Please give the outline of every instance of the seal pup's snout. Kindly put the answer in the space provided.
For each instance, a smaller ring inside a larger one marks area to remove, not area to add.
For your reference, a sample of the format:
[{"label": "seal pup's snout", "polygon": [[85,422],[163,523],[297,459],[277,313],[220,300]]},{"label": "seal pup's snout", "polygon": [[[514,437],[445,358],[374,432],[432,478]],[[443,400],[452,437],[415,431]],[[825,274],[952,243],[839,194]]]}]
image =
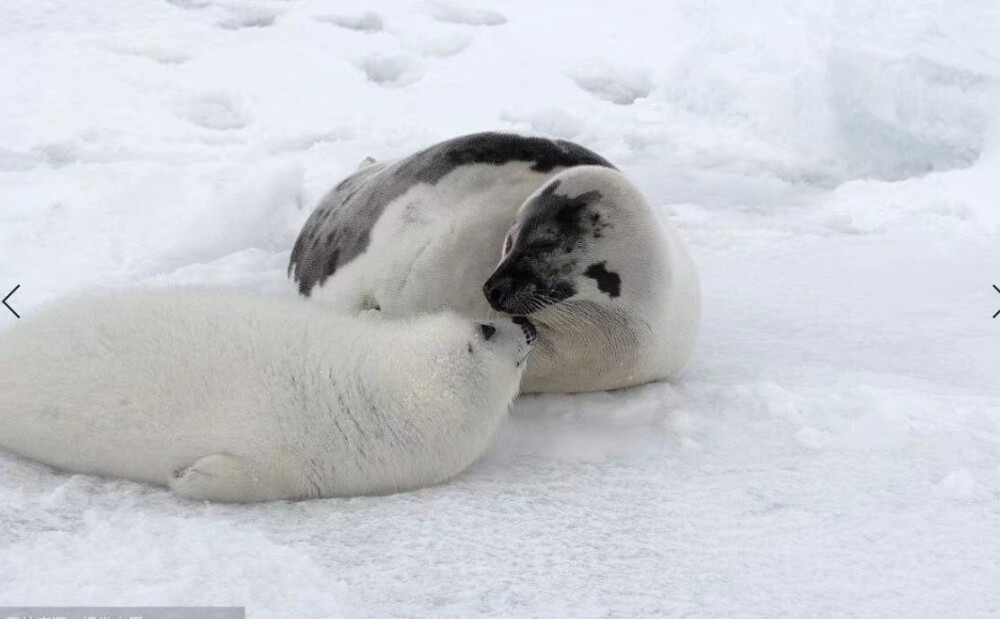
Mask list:
[{"label": "seal pup's snout", "polygon": [[534,348],[538,337],[537,329],[528,319],[522,316],[514,316],[509,318],[486,323],[472,322],[471,326],[474,334],[467,347],[469,353],[474,353],[476,347],[481,347],[485,351],[502,359],[513,361],[516,368],[522,366]]},{"label": "seal pup's snout", "polygon": [[537,340],[538,334],[537,329],[529,319],[523,316],[515,316],[511,318],[512,322],[520,327],[526,338],[526,342],[529,346],[534,344]]}]

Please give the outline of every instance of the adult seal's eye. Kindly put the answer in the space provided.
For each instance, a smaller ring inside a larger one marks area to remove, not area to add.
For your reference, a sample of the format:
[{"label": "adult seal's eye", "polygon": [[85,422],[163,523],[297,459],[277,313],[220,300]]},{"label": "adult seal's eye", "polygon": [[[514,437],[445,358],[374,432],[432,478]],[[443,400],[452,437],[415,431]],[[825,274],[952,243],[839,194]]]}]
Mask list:
[{"label": "adult seal's eye", "polygon": [[509,252],[512,247],[513,243],[513,239],[517,226],[516,222],[508,231],[504,241],[503,251],[503,255],[505,255]]}]

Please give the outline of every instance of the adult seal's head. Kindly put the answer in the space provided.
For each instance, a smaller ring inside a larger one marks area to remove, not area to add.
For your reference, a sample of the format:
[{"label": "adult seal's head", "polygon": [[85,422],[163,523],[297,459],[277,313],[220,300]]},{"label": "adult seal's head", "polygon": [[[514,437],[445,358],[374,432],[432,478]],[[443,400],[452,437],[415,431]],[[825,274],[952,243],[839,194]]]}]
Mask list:
[{"label": "adult seal's head", "polygon": [[483,295],[494,311],[528,315],[539,324],[541,345],[522,389],[529,391],[577,390],[577,381],[559,369],[569,366],[581,368],[592,388],[610,388],[669,376],[683,365],[691,351],[697,327],[699,296],[693,265],[672,229],[659,220],[642,195],[616,169],[581,165],[558,174],[532,194],[519,209],[503,241],[499,263],[484,284]]},{"label": "adult seal's head", "polygon": [[605,197],[601,190],[581,188],[570,178],[553,180],[525,202],[504,239],[500,263],[482,288],[492,309],[513,314],[528,314],[570,299],[604,302],[621,297],[622,279],[619,273],[608,269],[608,262],[626,268],[631,262],[629,242],[635,235],[628,211]]}]

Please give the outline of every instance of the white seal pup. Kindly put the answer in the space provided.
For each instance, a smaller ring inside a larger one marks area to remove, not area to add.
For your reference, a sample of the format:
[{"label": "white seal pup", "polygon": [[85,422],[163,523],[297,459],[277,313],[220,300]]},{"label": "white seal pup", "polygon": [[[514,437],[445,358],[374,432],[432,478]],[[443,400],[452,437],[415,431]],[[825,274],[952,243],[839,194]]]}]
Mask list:
[{"label": "white seal pup", "polygon": [[324,197],[299,234],[288,269],[303,294],[349,314],[377,309],[387,316],[411,316],[448,309],[480,321],[502,314],[528,314],[538,326],[540,341],[522,380],[522,392],[573,392],[613,389],[669,378],[685,366],[693,350],[700,317],[700,291],[694,262],[675,228],[659,218],[639,191],[605,159],[581,146],[564,141],[485,132],[449,140],[395,162],[364,165]]},{"label": "white seal pup", "polygon": [[191,499],[239,502],[390,493],[439,483],[461,472],[486,450],[517,391],[525,359],[536,337],[533,325],[521,317],[481,325],[449,313],[396,322],[340,316],[295,297],[263,297],[230,290],[186,288],[104,293],[55,304],[0,334],[0,447],[64,470],[163,484]]}]

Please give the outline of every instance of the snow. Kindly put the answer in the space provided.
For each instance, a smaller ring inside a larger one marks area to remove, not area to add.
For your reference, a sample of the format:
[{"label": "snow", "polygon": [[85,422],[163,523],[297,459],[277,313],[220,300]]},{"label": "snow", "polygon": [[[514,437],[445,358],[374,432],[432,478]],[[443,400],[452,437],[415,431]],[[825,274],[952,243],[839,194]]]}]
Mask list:
[{"label": "snow", "polygon": [[0,455],[0,604],[246,605],[250,617],[694,616],[699,617],[984,617],[1000,615],[1000,324],[1000,299],[990,285],[1000,282],[1000,6],[993,0],[814,0],[619,2],[248,0],[8,0],[0,30],[0,284],[20,313],[92,286],[212,282],[290,292],[284,273],[294,235],[322,194],[366,157],[395,157],[454,135],[491,128],[575,139],[615,161],[683,232],[700,267],[704,291],[703,330],[694,362],[679,380],[612,393],[522,397],[492,450],[466,474],[444,486],[388,497],[241,506],[186,504],[163,490],[126,482],[62,474],[14,457]]}]

